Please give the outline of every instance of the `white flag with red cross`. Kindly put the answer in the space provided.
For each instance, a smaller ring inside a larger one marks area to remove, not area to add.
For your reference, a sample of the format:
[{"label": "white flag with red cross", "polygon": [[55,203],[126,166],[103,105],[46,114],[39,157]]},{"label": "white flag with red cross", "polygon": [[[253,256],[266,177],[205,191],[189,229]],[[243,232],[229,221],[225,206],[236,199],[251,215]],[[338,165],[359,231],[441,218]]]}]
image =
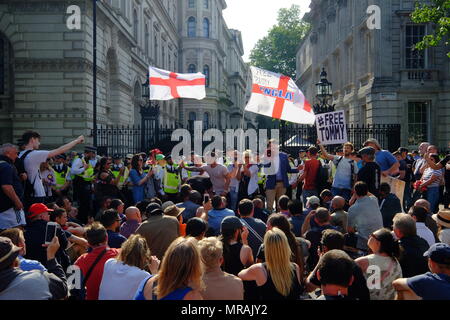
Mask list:
[{"label": "white flag with red cross", "polygon": [[277,119],[285,120],[294,123],[314,125],[315,121],[315,116],[310,104],[306,99],[304,95],[291,78],[283,75],[250,66],[253,80],[251,97],[245,109],[245,110]]},{"label": "white flag with red cross", "polygon": [[206,92],[205,88],[206,82],[206,76],[200,73],[190,73],[186,74],[176,73],[152,67],[149,66],[150,100],[168,100],[180,98],[191,98],[200,100],[206,98]]}]

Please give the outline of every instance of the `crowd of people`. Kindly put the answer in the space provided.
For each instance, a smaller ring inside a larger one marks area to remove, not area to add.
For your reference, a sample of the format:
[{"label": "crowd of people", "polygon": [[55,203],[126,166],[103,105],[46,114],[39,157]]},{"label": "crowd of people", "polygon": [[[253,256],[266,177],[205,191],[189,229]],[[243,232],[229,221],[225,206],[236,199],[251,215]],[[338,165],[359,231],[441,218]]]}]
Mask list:
[{"label": "crowd of people", "polygon": [[[85,146],[83,155],[72,151],[85,142],[83,136],[52,151],[40,150],[41,136],[36,131],[26,131],[17,145],[5,144],[0,146],[0,300],[31,299],[116,300],[377,300],[409,299],[450,300],[450,155],[439,157],[437,148],[423,141],[414,152],[402,147],[393,153],[383,149],[376,139],[368,139],[358,152],[349,141],[332,154],[319,142],[293,156],[281,151],[276,141],[270,140],[264,153],[213,150],[204,157],[192,153],[179,162],[157,149],[141,154],[98,156],[96,148]],[[403,197],[390,188],[389,177],[404,181]],[[67,281],[74,274],[79,274],[78,286]]]}]

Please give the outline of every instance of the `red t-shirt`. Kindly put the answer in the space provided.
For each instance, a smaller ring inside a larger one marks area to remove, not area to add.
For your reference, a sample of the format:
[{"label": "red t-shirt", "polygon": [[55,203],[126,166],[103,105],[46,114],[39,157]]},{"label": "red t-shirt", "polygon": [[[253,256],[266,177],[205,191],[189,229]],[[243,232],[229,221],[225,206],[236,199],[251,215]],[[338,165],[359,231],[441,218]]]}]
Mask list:
[{"label": "red t-shirt", "polygon": [[[86,300],[98,300],[99,293],[99,289],[103,275],[104,265],[109,258],[114,258],[118,255],[120,251],[118,249],[110,248],[103,256],[97,264],[92,271],[90,276],[86,284]],[[95,248],[92,252],[83,255],[79,257],[75,263],[81,270],[84,277],[98,256],[107,246],[103,246]]]},{"label": "red t-shirt", "polygon": [[316,189],[316,180],[317,174],[320,164],[319,160],[315,159],[313,159],[305,161],[305,169],[304,167],[305,174],[305,178],[304,183],[303,190],[312,190]]}]

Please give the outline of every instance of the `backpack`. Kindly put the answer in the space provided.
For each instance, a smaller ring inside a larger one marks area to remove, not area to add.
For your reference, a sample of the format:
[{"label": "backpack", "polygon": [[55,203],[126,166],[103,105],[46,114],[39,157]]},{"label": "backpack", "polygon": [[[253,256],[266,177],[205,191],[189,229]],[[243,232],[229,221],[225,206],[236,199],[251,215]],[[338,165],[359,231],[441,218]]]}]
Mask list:
[{"label": "backpack", "polygon": [[[27,150],[22,156],[17,158],[14,164],[17,170],[18,175],[25,174],[23,173],[27,174],[24,163],[25,159],[33,150]],[[34,188],[34,180],[32,184],[28,177],[24,182],[23,188],[24,192],[24,199],[28,199],[34,196],[35,191]]]},{"label": "backpack", "polygon": [[317,172],[316,181],[316,188],[319,194],[325,189],[326,189],[329,187],[329,183],[328,182],[329,176],[328,169],[322,165],[321,161],[319,159],[319,167]]},{"label": "backpack", "polygon": [[[354,160],[352,160],[348,163],[350,163],[350,168],[351,182],[351,186],[353,187],[355,183],[355,179],[354,164]],[[336,165],[336,171],[338,167],[339,165],[339,164],[344,157],[342,156],[341,156],[338,161]]]}]

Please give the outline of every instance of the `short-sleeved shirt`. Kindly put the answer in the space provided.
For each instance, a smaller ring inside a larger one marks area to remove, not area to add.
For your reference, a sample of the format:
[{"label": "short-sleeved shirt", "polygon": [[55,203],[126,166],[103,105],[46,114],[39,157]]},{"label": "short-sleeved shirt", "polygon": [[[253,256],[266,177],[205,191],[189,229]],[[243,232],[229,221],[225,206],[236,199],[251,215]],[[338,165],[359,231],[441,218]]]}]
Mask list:
[{"label": "short-sleeved shirt", "polygon": [[[34,187],[34,197],[45,197],[46,195],[41,176],[40,171],[40,164],[47,161],[48,156],[51,151],[38,150],[34,150],[28,154],[24,161],[24,167],[30,182]],[[19,157],[21,157],[28,150],[23,150],[25,151],[20,152]]]},{"label": "short-sleeved shirt", "polygon": [[375,153],[375,161],[377,162],[381,169],[381,171],[385,171],[389,169],[395,164],[399,161],[388,151],[386,150],[381,150]]},{"label": "short-sleeved shirt", "polygon": [[2,190],[1,186],[8,185],[12,186],[16,194],[20,199],[23,194],[23,188],[16,171],[15,167],[7,160],[0,157],[0,161],[5,161],[0,163],[0,212],[3,212],[13,207],[15,205],[8,196]]},{"label": "short-sleeved shirt", "polygon": [[357,247],[364,250],[367,249],[367,242],[370,235],[375,231],[379,229],[383,228],[383,219],[379,207],[377,198],[373,197],[364,197],[357,200],[354,205],[351,206],[348,211],[348,226],[356,229],[358,234],[358,238]]},{"label": "short-sleeved shirt", "polygon": [[218,164],[213,168],[209,165],[202,166],[201,169],[207,172],[213,185],[213,191],[217,194],[219,194],[223,192],[229,190],[225,190],[225,177],[228,173],[227,169],[224,165]]},{"label": "short-sleeved shirt", "polygon": [[413,290],[416,295],[420,297],[424,300],[450,300],[450,276],[443,274],[436,274],[429,272],[410,278],[407,279],[407,285]]},{"label": "short-sleeved shirt", "polygon": [[[333,182],[332,187],[342,189],[352,189],[352,173],[355,174],[358,172],[358,168],[354,160],[348,159],[344,157],[334,156],[333,162],[336,167],[336,171]],[[353,166],[353,171],[352,169]]]},{"label": "short-sleeved shirt", "polygon": [[119,233],[108,230],[107,229],[108,239],[108,244],[110,248],[121,248],[122,243],[126,241],[128,239]]},{"label": "short-sleeved shirt", "polygon": [[316,189],[316,183],[317,173],[319,169],[320,163],[320,161],[316,159],[306,160],[304,169],[305,173],[305,180],[303,188],[303,190],[312,190]]},{"label": "short-sleeved shirt", "polygon": [[434,175],[438,177],[434,182],[428,185],[428,188],[437,187],[441,186],[440,185],[440,181],[442,177],[443,173],[442,170],[435,170],[431,168],[427,168],[423,173],[422,180],[425,181],[429,180]]},{"label": "short-sleeved shirt", "polygon": [[224,218],[228,216],[235,216],[235,214],[232,210],[225,208],[224,209],[218,210],[215,209],[208,212],[208,224],[210,228],[214,230],[214,234],[217,235],[221,232],[220,231],[221,224]]}]

